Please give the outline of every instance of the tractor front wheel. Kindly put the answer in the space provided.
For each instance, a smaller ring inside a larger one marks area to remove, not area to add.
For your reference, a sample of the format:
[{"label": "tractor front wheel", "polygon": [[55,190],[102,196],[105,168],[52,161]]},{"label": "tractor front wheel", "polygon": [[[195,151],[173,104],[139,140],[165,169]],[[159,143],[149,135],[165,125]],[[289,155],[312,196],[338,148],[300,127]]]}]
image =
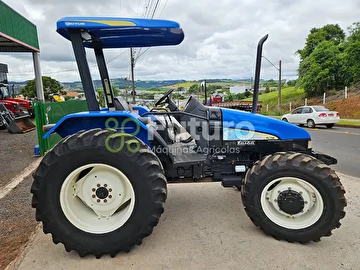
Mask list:
[{"label": "tractor front wheel", "polygon": [[322,236],[330,236],[333,229],[340,227],[340,221],[345,215],[344,209],[346,205],[345,192],[338,177],[332,169],[313,157],[304,154],[288,152],[283,152],[267,156],[256,163],[247,174],[242,193],[243,205],[252,222],[266,233],[276,238],[293,242],[306,243],[312,241],[319,241]]},{"label": "tractor front wheel", "polygon": [[156,226],[163,211],[163,205],[167,197],[166,181],[161,163],[155,154],[142,142],[133,136],[106,130],[96,129],[75,134],[66,138],[55,146],[43,159],[34,176],[34,180],[31,190],[33,197],[32,205],[36,210],[36,219],[43,222],[43,233],[51,233],[54,243],[63,243],[67,251],[76,250],[82,257],[88,254],[93,254],[98,258],[105,254],[115,255],[120,251],[129,251],[132,246],[136,244],[140,245],[143,238],[151,234],[154,226]]}]

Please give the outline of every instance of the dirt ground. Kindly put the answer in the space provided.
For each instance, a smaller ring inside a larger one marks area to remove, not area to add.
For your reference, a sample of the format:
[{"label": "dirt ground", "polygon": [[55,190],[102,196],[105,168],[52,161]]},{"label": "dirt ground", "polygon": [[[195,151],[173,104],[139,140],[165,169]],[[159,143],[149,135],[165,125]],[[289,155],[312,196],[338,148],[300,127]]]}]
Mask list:
[{"label": "dirt ground", "polygon": [[[360,89],[350,89],[348,93],[349,97],[348,99],[344,99],[344,95],[343,91],[342,91],[335,95],[328,97],[326,101],[326,105],[329,109],[334,110],[339,112],[342,119],[360,119]],[[316,98],[309,100],[309,105],[322,104],[323,101],[322,98]]]},{"label": "dirt ground", "polygon": [[[33,232],[36,226],[34,210],[31,207],[31,198],[30,189],[32,178],[28,177],[24,181],[8,194],[0,200],[0,269],[4,269],[19,254]],[[37,143],[37,135],[35,130],[24,134],[11,134],[6,131],[0,130],[0,162],[1,166],[0,177],[0,188],[5,187],[14,177],[20,173],[35,160],[33,156],[34,147]]]},{"label": "dirt ground", "polygon": [[0,214],[1,218],[0,225],[0,270],[5,269],[6,266],[19,255],[26,244],[30,236],[34,231],[37,224],[35,220],[35,211],[31,207],[31,200],[30,187],[32,182],[32,178],[30,175],[12,191],[0,200]]},{"label": "dirt ground", "polygon": [[0,175],[0,188],[4,187],[10,180],[26,168],[30,163],[34,161],[33,155],[34,151],[34,147],[37,143],[37,134],[35,130],[24,134],[12,134],[4,130],[0,130],[0,162],[1,166]]}]

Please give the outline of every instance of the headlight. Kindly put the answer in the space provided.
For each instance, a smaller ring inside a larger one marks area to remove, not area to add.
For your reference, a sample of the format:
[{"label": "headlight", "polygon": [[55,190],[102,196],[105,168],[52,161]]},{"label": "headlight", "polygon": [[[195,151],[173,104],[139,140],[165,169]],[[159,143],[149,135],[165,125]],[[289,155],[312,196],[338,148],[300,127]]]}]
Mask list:
[{"label": "headlight", "polygon": [[312,141],[310,139],[308,142],[308,149],[312,149]]}]

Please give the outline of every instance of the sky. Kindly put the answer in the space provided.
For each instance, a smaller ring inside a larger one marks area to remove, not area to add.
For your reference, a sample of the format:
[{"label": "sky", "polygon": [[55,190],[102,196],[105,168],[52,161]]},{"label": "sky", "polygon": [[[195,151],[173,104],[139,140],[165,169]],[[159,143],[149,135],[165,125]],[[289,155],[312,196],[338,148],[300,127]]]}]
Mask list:
[{"label": "sky", "polygon": [[[161,80],[176,79],[195,80],[217,78],[226,78],[233,79],[254,77],[256,48],[258,41],[266,34],[270,34],[262,54],[277,67],[280,59],[282,63],[282,75],[284,79],[296,79],[299,59],[295,52],[304,47],[305,40],[311,28],[323,26],[327,24],[339,24],[347,33],[347,27],[360,19],[360,0],[223,0],[219,1],[199,0],[60,0],[4,0],[5,3],[36,25],[39,37],[41,69],[43,76],[50,76],[62,82],[80,81],[70,42],[61,37],[56,31],[56,23],[58,19],[67,16],[146,17],[146,6],[149,11],[158,3],[154,17],[176,21],[180,24],[185,34],[185,38],[181,45],[151,48],[138,58],[135,67],[135,80]],[[6,54],[0,52],[0,62],[8,65],[9,70],[8,79],[14,81],[23,81],[35,78],[31,54],[21,53]],[[130,77],[130,55],[128,49],[112,49],[105,52],[106,61],[111,61],[108,65],[110,78]],[[277,79],[279,71],[263,58],[261,76],[265,79]],[[87,53],[93,79],[99,79],[99,75],[92,52],[90,49]]]}]

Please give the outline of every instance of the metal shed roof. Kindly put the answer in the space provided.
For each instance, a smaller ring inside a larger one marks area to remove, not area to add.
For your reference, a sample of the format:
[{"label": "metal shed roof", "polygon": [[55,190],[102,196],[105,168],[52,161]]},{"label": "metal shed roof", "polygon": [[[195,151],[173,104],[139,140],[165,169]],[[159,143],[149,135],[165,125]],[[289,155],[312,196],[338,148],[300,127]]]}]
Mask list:
[{"label": "metal shed roof", "polygon": [[29,21],[18,13],[12,9],[2,1],[0,1],[0,52],[39,52],[39,46],[36,26]]}]

